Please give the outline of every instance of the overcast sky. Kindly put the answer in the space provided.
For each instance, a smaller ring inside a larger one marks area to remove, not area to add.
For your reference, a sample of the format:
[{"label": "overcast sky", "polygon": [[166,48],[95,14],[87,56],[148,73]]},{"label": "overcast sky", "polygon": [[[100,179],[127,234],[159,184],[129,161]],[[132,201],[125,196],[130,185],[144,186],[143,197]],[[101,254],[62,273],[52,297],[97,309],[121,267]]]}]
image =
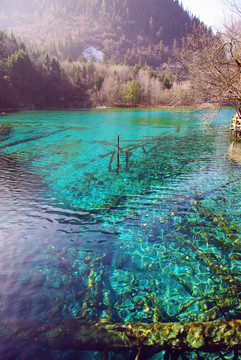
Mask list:
[{"label": "overcast sky", "polygon": [[[185,10],[187,9],[193,14],[200,18],[206,25],[211,26],[215,28],[222,26],[224,22],[229,20],[233,15],[230,10],[224,3],[228,1],[222,0],[179,0],[180,4],[182,2],[183,6]],[[241,4],[241,0],[236,0],[236,4]]]}]

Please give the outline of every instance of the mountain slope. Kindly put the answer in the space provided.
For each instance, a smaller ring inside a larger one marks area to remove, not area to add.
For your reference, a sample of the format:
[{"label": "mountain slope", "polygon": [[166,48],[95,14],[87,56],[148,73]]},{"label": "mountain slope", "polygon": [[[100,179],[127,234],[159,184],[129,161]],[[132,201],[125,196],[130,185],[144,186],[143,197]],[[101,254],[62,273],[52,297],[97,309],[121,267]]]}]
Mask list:
[{"label": "mountain slope", "polygon": [[51,54],[66,58],[69,54],[75,59],[83,53],[84,48],[90,45],[95,45],[101,50],[105,49],[109,58],[113,57],[118,61],[125,61],[132,65],[139,62],[146,62],[152,66],[158,66],[162,62],[167,61],[174,41],[179,44],[183,36],[195,25],[200,24],[199,20],[186,12],[177,0],[68,0],[54,0],[50,1],[44,0],[2,0],[0,20],[4,28],[32,41],[39,45],[48,44],[48,50]]}]

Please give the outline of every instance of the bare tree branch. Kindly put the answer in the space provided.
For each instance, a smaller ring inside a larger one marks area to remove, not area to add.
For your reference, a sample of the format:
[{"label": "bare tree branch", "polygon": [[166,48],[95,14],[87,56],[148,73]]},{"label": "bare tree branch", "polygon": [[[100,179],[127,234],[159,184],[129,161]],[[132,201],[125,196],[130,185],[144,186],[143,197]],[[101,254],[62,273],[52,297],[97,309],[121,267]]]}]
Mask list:
[{"label": "bare tree branch", "polygon": [[202,97],[203,102],[208,102],[214,104],[219,107],[222,105],[231,105],[235,108],[237,112],[240,112],[241,86],[241,36],[240,25],[237,23],[226,29],[225,33],[219,33],[214,36],[206,31],[202,26],[193,29],[193,32],[188,35],[183,42],[183,46],[179,51],[175,50],[175,56],[178,62],[183,65],[185,73],[186,79],[190,79],[195,92]]}]

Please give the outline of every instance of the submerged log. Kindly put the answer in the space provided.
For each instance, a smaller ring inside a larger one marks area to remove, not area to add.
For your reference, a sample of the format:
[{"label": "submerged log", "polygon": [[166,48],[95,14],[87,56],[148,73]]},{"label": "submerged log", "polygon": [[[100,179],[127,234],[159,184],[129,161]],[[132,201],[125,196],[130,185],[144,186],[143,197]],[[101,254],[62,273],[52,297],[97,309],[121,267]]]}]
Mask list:
[{"label": "submerged log", "polygon": [[119,171],[119,155],[120,151],[119,140],[119,135],[118,133],[117,140],[117,174]]},{"label": "submerged log", "polygon": [[38,135],[31,137],[15,141],[8,144],[7,144],[0,146],[0,149],[4,149],[10,147],[25,143],[33,141],[47,137],[54,135],[55,135],[64,131],[66,131],[66,129],[61,129],[54,131],[44,134]]},{"label": "submerged log", "polygon": [[69,319],[61,322],[43,323],[36,321],[25,320],[21,321],[6,321],[0,325],[0,341],[3,340],[15,345],[20,344],[23,346],[30,343],[50,349],[67,350],[67,349],[84,350],[97,350],[102,351],[132,349],[138,351],[138,359],[141,352],[156,353],[163,350],[186,351],[191,351],[198,350],[210,352],[241,349],[241,320],[234,320],[228,321],[224,319],[216,321],[207,322],[173,323],[163,323],[157,322],[149,324],[137,323],[124,323],[126,324],[84,322],[77,319]]}]

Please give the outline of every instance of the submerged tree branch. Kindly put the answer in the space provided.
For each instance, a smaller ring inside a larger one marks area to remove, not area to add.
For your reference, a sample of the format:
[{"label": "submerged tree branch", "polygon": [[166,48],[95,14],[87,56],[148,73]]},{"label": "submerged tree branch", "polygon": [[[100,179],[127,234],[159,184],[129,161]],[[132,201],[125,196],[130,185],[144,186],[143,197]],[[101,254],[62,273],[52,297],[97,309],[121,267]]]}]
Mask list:
[{"label": "submerged tree branch", "polygon": [[60,322],[56,322],[43,324],[37,321],[26,320],[22,321],[7,321],[0,325],[0,338],[9,341],[13,346],[19,344],[23,345],[31,343],[45,348],[67,350],[67,349],[84,350],[96,350],[103,351],[127,349],[138,350],[138,358],[141,358],[141,351],[146,352],[148,349],[148,354],[152,354],[168,349],[180,351],[189,351],[198,350],[210,352],[241,349],[241,320],[234,320],[228,321],[224,319],[217,321],[206,322],[174,323],[163,323],[157,322],[149,324],[137,323],[128,323],[122,324],[106,323],[82,322],[77,319],[70,319]]}]

